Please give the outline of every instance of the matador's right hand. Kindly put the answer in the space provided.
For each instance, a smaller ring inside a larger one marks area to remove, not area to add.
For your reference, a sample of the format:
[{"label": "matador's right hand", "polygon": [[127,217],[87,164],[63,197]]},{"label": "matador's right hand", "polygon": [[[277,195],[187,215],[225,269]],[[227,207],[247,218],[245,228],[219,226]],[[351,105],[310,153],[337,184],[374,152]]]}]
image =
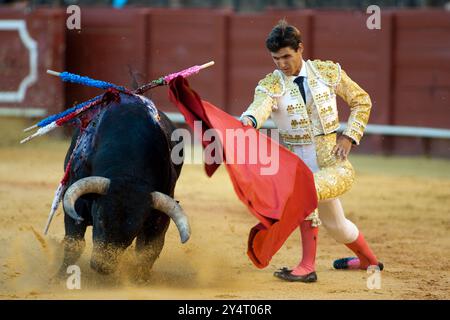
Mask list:
[{"label": "matador's right hand", "polygon": [[245,126],[249,126],[253,127],[253,123],[251,119],[249,117],[245,116],[243,118],[242,116],[241,123]]}]

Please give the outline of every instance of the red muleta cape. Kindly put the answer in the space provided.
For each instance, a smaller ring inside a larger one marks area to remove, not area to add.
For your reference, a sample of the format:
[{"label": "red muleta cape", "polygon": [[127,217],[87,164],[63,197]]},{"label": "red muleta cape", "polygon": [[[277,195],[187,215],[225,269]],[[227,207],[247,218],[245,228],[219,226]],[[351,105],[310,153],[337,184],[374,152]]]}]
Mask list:
[{"label": "red muleta cape", "polygon": [[[194,130],[194,121],[202,121],[202,136],[206,129],[215,129],[220,135],[224,161],[235,191],[240,200],[247,206],[250,212],[261,222],[250,230],[247,253],[252,262],[259,268],[263,268],[268,265],[272,257],[280,248],[289,236],[299,225],[317,206],[317,198],[313,175],[307,166],[294,154],[267,136],[259,132],[256,133],[258,144],[245,147],[246,156],[251,147],[253,153],[262,143],[266,143],[267,150],[272,150],[271,146],[279,149],[279,164],[278,171],[273,175],[261,175],[261,169],[268,167],[267,163],[263,164],[258,157],[257,163],[252,164],[248,161],[243,164],[239,164],[235,161],[227,160],[227,155],[234,155],[238,152],[245,152],[237,149],[236,143],[226,143],[226,130],[234,129],[247,130],[256,130],[251,127],[245,127],[237,119],[210,103],[201,99],[197,93],[189,87],[187,80],[179,76],[169,83],[169,97],[184,116],[188,125]],[[208,176],[212,176],[221,163],[205,164],[205,169]],[[205,149],[211,142],[202,140],[202,144]]]}]

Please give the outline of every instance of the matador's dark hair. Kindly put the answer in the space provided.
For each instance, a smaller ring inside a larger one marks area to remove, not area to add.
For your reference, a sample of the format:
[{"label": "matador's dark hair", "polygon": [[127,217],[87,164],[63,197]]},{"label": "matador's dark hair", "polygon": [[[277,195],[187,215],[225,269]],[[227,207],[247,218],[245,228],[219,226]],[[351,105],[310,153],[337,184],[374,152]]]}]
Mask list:
[{"label": "matador's dark hair", "polygon": [[295,26],[289,25],[285,19],[281,19],[278,23],[271,31],[266,40],[266,45],[267,49],[271,52],[276,52],[285,47],[289,47],[296,51],[299,47],[299,44],[302,42],[301,37],[301,33]]}]

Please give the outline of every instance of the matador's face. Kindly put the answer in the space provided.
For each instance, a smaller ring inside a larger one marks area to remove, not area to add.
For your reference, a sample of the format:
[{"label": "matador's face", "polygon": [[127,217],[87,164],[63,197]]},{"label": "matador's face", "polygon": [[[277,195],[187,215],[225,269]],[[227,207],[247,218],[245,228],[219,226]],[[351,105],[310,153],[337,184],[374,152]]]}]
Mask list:
[{"label": "matador's face", "polygon": [[290,47],[285,47],[276,52],[271,52],[271,55],[275,64],[279,70],[283,72],[287,76],[294,76],[298,75],[301,69],[302,65],[302,60],[303,46],[301,42],[299,47],[296,51]]}]

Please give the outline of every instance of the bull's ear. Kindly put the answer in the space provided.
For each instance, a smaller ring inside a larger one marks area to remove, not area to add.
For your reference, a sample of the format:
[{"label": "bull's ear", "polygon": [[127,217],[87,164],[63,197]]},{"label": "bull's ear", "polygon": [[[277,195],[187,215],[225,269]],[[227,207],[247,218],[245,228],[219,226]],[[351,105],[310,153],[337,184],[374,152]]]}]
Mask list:
[{"label": "bull's ear", "polygon": [[135,91],[138,87],[139,88],[140,84],[139,86],[138,76],[142,76],[143,75],[132,69],[131,65],[127,64],[129,74],[131,78],[131,86]]}]

